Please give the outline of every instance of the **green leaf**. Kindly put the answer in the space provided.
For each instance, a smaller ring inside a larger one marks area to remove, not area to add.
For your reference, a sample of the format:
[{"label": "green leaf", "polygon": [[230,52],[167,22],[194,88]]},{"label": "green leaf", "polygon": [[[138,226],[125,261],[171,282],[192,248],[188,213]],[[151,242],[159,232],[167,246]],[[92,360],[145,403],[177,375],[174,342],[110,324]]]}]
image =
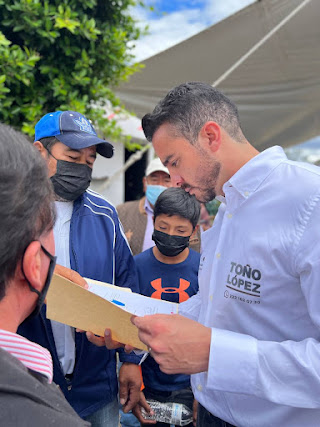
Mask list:
[{"label": "green leaf", "polygon": [[34,131],[34,125],[45,112],[61,109],[72,109],[84,113],[98,125],[100,133],[107,137],[112,136],[131,146],[127,139],[122,137],[116,122],[112,123],[105,118],[105,105],[111,106],[120,104],[113,91],[117,85],[139,70],[139,65],[134,65],[133,50],[133,42],[139,38],[143,32],[130,14],[130,8],[139,2],[132,0],[112,1],[96,0],[0,0],[0,121],[10,124],[31,135]]},{"label": "green leaf", "polygon": [[0,45],[4,46],[8,46],[12,43],[8,40],[7,39],[1,31],[0,32]]}]

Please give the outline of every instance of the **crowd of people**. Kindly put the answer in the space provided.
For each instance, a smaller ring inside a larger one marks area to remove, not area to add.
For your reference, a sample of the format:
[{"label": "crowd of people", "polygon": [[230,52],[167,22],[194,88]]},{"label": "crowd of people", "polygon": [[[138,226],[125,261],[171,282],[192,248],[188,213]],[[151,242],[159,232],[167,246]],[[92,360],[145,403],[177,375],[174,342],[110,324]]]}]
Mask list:
[{"label": "crowd of people", "polygon": [[[229,98],[208,84],[193,81],[174,88],[141,120],[146,139],[152,143],[158,157],[148,164],[143,181],[145,197],[116,207],[89,188],[96,154],[112,159],[113,145],[99,138],[89,119],[72,110],[47,113],[36,125],[34,145],[0,135],[1,242],[0,247],[0,416],[5,426],[119,426],[119,403],[123,415],[121,425],[175,425],[227,427],[318,426],[320,417],[320,396],[319,341],[320,316],[317,303],[320,292],[317,285],[319,264],[317,211],[320,207],[320,171],[316,166],[289,161],[280,147],[272,147],[260,153],[246,138],[241,129],[237,108]],[[69,326],[47,319],[45,297],[54,270],[83,286],[85,277],[123,287],[146,296],[179,304],[179,314],[158,314],[131,319],[149,350],[148,357],[143,357],[124,344],[114,341],[107,326],[104,338],[78,331]],[[190,416],[185,423],[176,415],[173,421],[157,418],[155,405],[182,405]],[[205,204],[215,198],[221,202],[212,227],[201,227],[206,219]]]}]

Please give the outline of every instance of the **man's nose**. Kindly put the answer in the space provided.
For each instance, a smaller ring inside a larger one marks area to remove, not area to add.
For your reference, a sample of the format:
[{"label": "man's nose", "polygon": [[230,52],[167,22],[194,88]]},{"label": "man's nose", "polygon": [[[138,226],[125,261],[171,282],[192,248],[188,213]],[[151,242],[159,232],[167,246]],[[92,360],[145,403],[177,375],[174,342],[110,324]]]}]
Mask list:
[{"label": "man's nose", "polygon": [[170,174],[172,185],[174,187],[181,187],[184,182],[183,178],[180,175],[176,174]]}]

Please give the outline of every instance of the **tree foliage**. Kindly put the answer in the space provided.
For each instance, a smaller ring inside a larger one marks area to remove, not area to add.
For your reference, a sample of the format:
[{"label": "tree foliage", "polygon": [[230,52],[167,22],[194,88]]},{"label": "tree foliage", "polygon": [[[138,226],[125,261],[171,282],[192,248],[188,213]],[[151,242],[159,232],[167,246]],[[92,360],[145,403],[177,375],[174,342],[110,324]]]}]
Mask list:
[{"label": "tree foliage", "polygon": [[120,136],[116,124],[105,117],[105,103],[109,101],[116,106],[118,102],[111,89],[137,70],[139,66],[133,64],[133,57],[131,53],[132,43],[140,37],[141,32],[135,21],[127,11],[136,4],[136,0],[0,0],[0,120],[17,128],[30,135],[34,133],[34,126],[41,116],[49,111],[70,109],[81,112],[92,119],[103,134],[115,137]]}]

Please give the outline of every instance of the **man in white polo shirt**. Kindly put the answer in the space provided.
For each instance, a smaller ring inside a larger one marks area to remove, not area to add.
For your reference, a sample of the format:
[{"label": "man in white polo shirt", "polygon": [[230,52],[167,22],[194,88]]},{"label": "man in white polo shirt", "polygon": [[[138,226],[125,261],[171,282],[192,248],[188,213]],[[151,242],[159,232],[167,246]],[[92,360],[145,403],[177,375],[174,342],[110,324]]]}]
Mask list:
[{"label": "man in white polo shirt", "polygon": [[7,427],[23,426],[28,427],[40,427],[48,425],[80,427],[90,425],[78,416],[67,402],[56,384],[52,382],[53,372],[51,355],[45,348],[17,334],[17,327],[28,317],[37,315],[44,301],[56,262],[53,229],[55,214],[52,203],[53,193],[48,179],[46,166],[37,150],[26,140],[16,138],[14,133],[9,133],[0,139],[0,263],[0,424]]},{"label": "man in white polo shirt", "polygon": [[240,127],[237,109],[229,99],[210,85],[194,82],[175,87],[142,121],[144,131],[164,165],[168,167],[173,184],[181,187],[197,197],[199,201],[206,202],[216,197],[222,202],[212,228],[203,234],[199,276],[199,293],[179,306],[180,313],[188,317],[156,315],[134,318],[133,322],[139,329],[140,337],[151,349],[151,354],[165,373],[191,373],[194,396],[199,401],[198,426],[287,427],[316,426],[320,425],[320,285],[320,170],[316,166],[289,161],[281,147],[271,147],[260,154],[245,138]]}]

